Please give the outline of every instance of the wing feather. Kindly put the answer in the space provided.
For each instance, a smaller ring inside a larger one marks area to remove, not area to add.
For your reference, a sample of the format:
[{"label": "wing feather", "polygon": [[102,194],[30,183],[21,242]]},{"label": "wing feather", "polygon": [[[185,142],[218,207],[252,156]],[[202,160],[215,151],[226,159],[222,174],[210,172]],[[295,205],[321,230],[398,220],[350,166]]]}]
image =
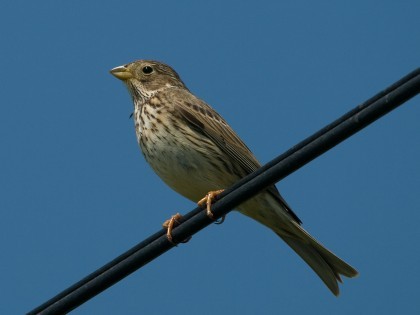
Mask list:
[{"label": "wing feather", "polygon": [[[181,103],[176,104],[179,111],[182,116],[192,129],[208,138],[223,152],[243,170],[245,176],[257,170],[261,165],[251,151],[219,114],[207,104],[203,101],[195,97],[188,93]],[[266,189],[283,207],[296,222],[301,224],[301,221],[282,197],[274,185]]]}]

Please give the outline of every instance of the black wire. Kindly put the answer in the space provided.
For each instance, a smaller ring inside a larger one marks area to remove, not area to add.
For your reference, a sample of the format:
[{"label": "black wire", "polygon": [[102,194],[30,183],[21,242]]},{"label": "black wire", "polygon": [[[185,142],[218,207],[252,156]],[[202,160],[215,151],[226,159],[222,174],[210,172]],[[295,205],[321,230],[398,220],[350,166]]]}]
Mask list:
[{"label": "black wire", "polygon": [[[420,92],[420,67],[389,87],[347,113],[308,138],[293,147],[286,152],[243,179],[219,195],[218,200],[212,207],[215,217],[219,218],[226,214],[245,200],[250,198],[267,187],[280,180],[362,129],[416,95]],[[29,314],[61,314],[69,312],[167,251],[175,246],[166,239],[166,230],[161,230],[62,292],[28,313]],[[213,222],[200,207],[183,216],[185,221],[174,229],[172,234],[174,241],[180,241],[186,239]]]}]

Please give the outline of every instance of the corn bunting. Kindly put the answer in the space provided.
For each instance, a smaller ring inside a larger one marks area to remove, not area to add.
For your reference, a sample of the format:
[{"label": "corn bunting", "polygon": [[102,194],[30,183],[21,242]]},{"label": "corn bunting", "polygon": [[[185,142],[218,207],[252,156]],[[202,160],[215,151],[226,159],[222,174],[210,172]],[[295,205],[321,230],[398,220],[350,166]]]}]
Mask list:
[{"label": "corn bunting", "polygon": [[[246,145],[214,109],[190,92],[177,73],[169,66],[156,61],[146,60],[139,60],[110,70],[112,74],[125,83],[134,103],[134,117],[137,139],[146,160],[163,181],[180,194],[193,201],[198,201],[209,192],[218,192],[259,168],[260,164]],[[238,211],[268,227],[288,244],[315,272],[335,295],[339,294],[338,281],[342,282],[340,276],[355,277],[358,273],[355,269],[327,249],[302,228],[300,220],[273,185],[263,192],[238,206]],[[214,193],[210,193],[205,201],[209,207]],[[208,216],[212,214],[208,208]]]}]

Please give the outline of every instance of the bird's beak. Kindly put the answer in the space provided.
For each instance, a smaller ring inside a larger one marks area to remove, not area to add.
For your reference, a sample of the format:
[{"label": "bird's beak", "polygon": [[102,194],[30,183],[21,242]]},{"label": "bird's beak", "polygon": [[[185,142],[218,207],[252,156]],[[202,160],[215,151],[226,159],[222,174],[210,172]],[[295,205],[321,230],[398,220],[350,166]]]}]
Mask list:
[{"label": "bird's beak", "polygon": [[133,77],[133,74],[124,66],[119,66],[110,70],[110,73],[116,77],[117,78],[124,81],[129,79]]}]

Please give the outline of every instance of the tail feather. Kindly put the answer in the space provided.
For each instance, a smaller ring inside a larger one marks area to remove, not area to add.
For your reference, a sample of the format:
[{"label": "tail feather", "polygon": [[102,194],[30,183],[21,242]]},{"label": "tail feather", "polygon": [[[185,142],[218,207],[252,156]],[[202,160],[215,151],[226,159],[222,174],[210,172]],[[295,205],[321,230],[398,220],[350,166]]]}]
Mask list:
[{"label": "tail feather", "polygon": [[279,235],[308,265],[312,268],[331,291],[336,297],[339,293],[339,289],[338,285],[337,280],[341,281],[338,274],[334,270],[325,260],[319,253],[316,249],[309,245],[303,243],[299,240]]},{"label": "tail feather", "polygon": [[287,233],[283,233],[282,231],[275,231],[308,265],[312,268],[331,291],[334,295],[338,296],[339,290],[337,281],[342,282],[340,276],[341,275],[348,277],[354,277],[358,275],[358,272],[351,266],[323,246],[299,225],[293,224],[295,228]]},{"label": "tail feather", "polygon": [[[339,294],[338,282],[341,282],[340,275],[351,278],[357,276],[358,272],[351,266],[327,249],[314,238],[284,209],[286,206],[279,204],[278,199],[267,198],[267,194],[260,194],[241,205],[238,209],[240,212],[250,217],[273,230],[279,236],[311,267],[331,291],[335,296]],[[264,209],[258,211],[254,209]]]}]

